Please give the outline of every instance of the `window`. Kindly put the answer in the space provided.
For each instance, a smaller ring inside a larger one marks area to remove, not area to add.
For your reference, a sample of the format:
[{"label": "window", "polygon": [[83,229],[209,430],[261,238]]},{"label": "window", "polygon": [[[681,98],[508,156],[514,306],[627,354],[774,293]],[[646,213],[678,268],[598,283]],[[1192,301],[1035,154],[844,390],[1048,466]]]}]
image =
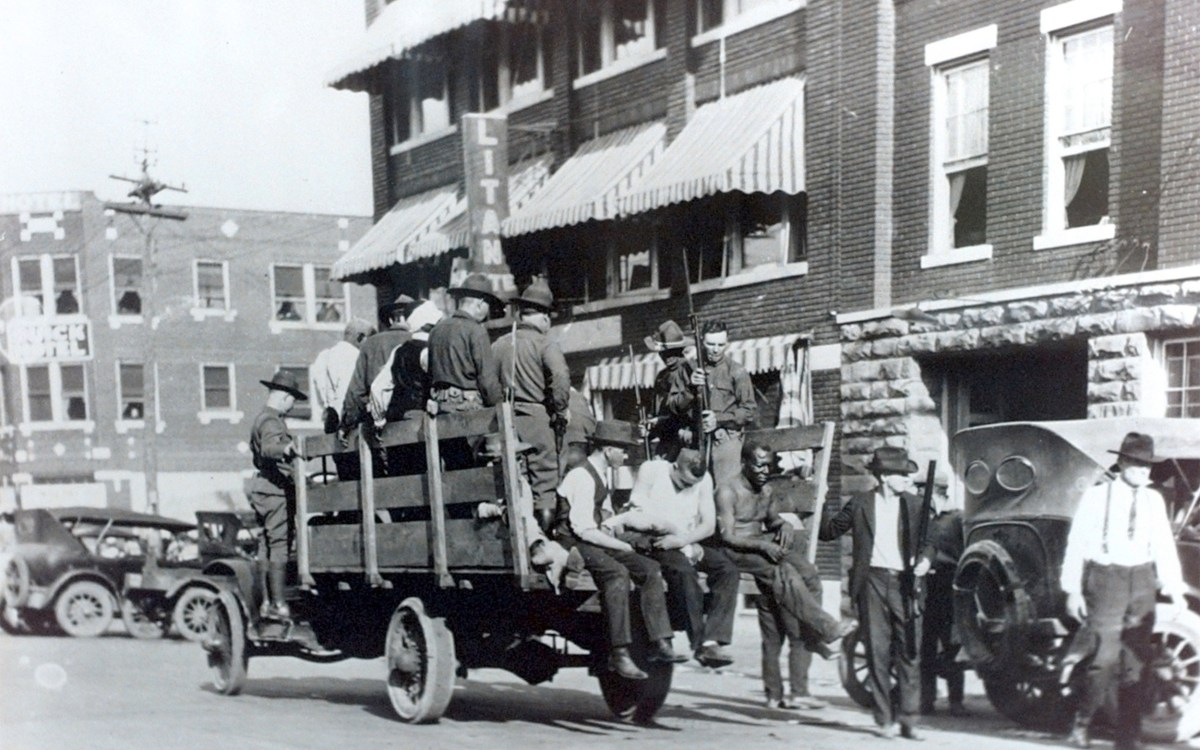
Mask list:
[{"label": "window", "polygon": [[113,308],[115,314],[125,316],[140,316],[142,311],[142,259],[137,257],[112,256],[111,261],[111,268],[113,291]]},{"label": "window", "polygon": [[233,366],[228,364],[206,365],[201,366],[202,374],[202,410],[208,412],[224,412],[233,411],[235,407],[235,401],[233,387]]},{"label": "window", "polygon": [[22,296],[36,299],[43,315],[65,315],[80,313],[80,292],[76,258],[72,256],[48,256],[17,258],[14,267],[16,286]]},{"label": "window", "polygon": [[481,95],[480,108],[485,112],[508,102],[536,96],[549,88],[548,50],[550,38],[544,25],[534,23],[503,24],[499,27],[497,51],[484,50],[482,68],[484,80]]},{"label": "window", "polygon": [[123,421],[142,421],[145,416],[145,388],[144,369],[143,364],[119,362],[117,366],[118,370],[118,397],[119,419]]},{"label": "window", "polygon": [[751,272],[761,268],[800,261],[805,253],[806,195],[790,196],[779,193],[770,195],[756,194],[731,194],[718,201],[698,203],[688,214],[682,236],[687,259],[690,282],[694,283]]},{"label": "window", "polygon": [[[1053,34],[1050,38],[1046,93],[1048,154],[1045,206],[1045,232],[1049,234],[1079,228],[1110,224],[1108,203],[1113,71],[1113,26],[1102,26]],[[1102,239],[1113,236],[1111,231],[1089,238]]]},{"label": "window", "polygon": [[26,415],[29,422],[48,422],[52,423],[75,422],[87,422],[89,414],[84,366],[80,364],[63,364],[51,363],[45,365],[29,366],[25,368]]},{"label": "window", "polygon": [[436,54],[426,58],[406,60],[394,66],[391,82],[392,94],[391,106],[392,144],[396,145],[424,135],[448,129],[452,123],[451,94],[447,72],[448,64],[444,55]]},{"label": "window", "polygon": [[331,279],[331,269],[327,267],[315,267],[311,268],[313,276],[316,312],[315,322],[328,323],[337,323],[346,319],[346,295],[342,284]]},{"label": "window", "polygon": [[1167,372],[1167,417],[1179,418],[1188,417],[1200,417],[1200,339],[1172,341],[1164,343],[1163,354]]},{"label": "window", "polygon": [[657,261],[657,234],[655,225],[644,222],[632,222],[628,224],[617,225],[612,245],[613,273],[613,282],[612,287],[615,295],[621,295],[659,289]]},{"label": "window", "polygon": [[[697,24],[696,33],[701,33],[722,26],[738,17],[774,7],[797,5],[786,0],[696,0],[696,20]],[[790,12],[795,7],[786,9]]]},{"label": "window", "polygon": [[314,323],[337,324],[347,319],[347,293],[343,284],[332,279],[330,266],[299,265],[273,265],[272,272],[274,321],[309,325]]},{"label": "window", "polygon": [[227,267],[224,262],[212,261],[196,261],[194,266],[195,288],[195,307],[204,310],[218,310],[223,311],[229,309],[229,299],[227,289]]},{"label": "window", "polygon": [[579,75],[586,75],[623,60],[630,60],[647,56],[663,45],[656,30],[656,15],[661,16],[662,0],[595,0],[594,2],[580,3],[579,32],[577,71]]},{"label": "window", "polygon": [[985,59],[934,70],[933,119],[934,180],[932,225],[934,233],[931,251],[936,252],[987,244],[987,182],[989,103],[989,61]]},{"label": "window", "polygon": [[[281,365],[277,370],[290,373],[294,376],[302,391],[306,395],[310,395],[312,390],[308,366],[298,365]],[[313,417],[311,400],[305,401],[297,400],[287,417],[291,419],[310,421]]]}]

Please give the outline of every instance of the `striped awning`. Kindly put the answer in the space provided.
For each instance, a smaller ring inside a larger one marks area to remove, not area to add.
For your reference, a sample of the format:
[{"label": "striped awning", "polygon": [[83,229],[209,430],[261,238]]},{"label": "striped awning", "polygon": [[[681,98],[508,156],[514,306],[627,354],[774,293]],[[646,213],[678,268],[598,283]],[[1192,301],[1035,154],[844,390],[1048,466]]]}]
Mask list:
[{"label": "striped awning", "polygon": [[652,166],[663,150],[666,127],[661,123],[653,123],[610,133],[583,144],[548,181],[545,187],[525,207],[511,215],[503,224],[502,235],[515,236],[553,228],[575,225],[591,220],[603,220],[615,217],[619,200],[635,185]]},{"label": "striped awning", "polygon": [[786,78],[701,106],[643,180],[620,200],[619,214],[631,215],[724,192],[797,194],[804,191],[804,83],[797,78]]},{"label": "striped awning", "polygon": [[[441,227],[424,238],[410,244],[404,256],[408,262],[438,256],[459,248],[468,247],[470,231],[465,198],[458,202],[451,216]],[[543,157],[510,168],[508,191],[510,213],[520,210],[545,185],[549,175],[550,157]]]},{"label": "striped awning", "polygon": [[402,199],[384,216],[344,255],[333,264],[332,273],[334,280],[350,280],[356,276],[407,261],[406,246],[422,239],[448,219],[459,202],[456,185],[450,185]]},{"label": "striped awning", "polygon": [[[586,369],[585,382],[590,390],[622,390],[635,388],[635,384],[642,388],[652,388],[656,374],[663,368],[662,362],[656,353],[636,354],[632,359],[627,355],[608,358]],[[793,344],[804,337],[800,333],[731,341],[726,354],[752,374],[774,371],[782,371],[786,368]],[[689,347],[684,353],[694,359],[694,347]]]},{"label": "striped awning", "polygon": [[344,61],[327,74],[327,85],[335,88],[357,91],[367,91],[370,77],[364,74],[388,59],[399,58],[413,48],[434,38],[479,20],[491,20],[499,17],[508,5],[507,0],[404,0],[391,0],[365,31],[364,35]]}]

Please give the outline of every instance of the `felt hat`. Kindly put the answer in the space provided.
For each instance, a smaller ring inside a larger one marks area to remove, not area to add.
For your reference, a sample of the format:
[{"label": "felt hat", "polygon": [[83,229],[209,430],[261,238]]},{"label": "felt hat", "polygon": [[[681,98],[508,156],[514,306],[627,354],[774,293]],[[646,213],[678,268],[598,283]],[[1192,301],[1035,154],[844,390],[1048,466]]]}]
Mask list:
[{"label": "felt hat", "polygon": [[623,447],[635,447],[642,444],[636,426],[626,422],[610,420],[597,421],[594,433],[590,436],[590,440],[594,446],[609,445]]},{"label": "felt hat", "polygon": [[488,277],[480,273],[468,275],[458,287],[451,287],[446,291],[453,296],[469,296],[483,299],[493,306],[499,306],[501,301],[494,293],[491,282]]},{"label": "felt hat", "polygon": [[522,294],[509,299],[509,303],[524,307],[528,306],[533,307],[545,312],[552,312],[554,304],[553,294],[545,281],[541,279],[536,279],[527,287]]},{"label": "felt hat", "polygon": [[871,460],[866,467],[871,473],[890,474],[911,474],[918,471],[918,465],[908,457],[907,451],[903,448],[890,446],[882,446],[875,450]]},{"label": "felt hat", "polygon": [[1120,449],[1107,451],[1144,464],[1153,464],[1161,462],[1163,459],[1154,455],[1154,440],[1152,436],[1143,433],[1128,432],[1123,439]]},{"label": "felt hat", "polygon": [[380,315],[390,314],[394,310],[398,308],[404,308],[406,309],[416,301],[407,294],[399,293],[390,301],[382,303],[377,307]]},{"label": "felt hat", "polygon": [[271,390],[279,390],[287,392],[300,401],[307,401],[308,397],[300,390],[298,382],[294,374],[281,370],[275,373],[271,380],[260,380],[259,382]]},{"label": "felt hat", "polygon": [[682,329],[672,320],[667,320],[661,324],[653,335],[643,338],[648,350],[659,352],[670,349],[684,348],[688,342]]}]

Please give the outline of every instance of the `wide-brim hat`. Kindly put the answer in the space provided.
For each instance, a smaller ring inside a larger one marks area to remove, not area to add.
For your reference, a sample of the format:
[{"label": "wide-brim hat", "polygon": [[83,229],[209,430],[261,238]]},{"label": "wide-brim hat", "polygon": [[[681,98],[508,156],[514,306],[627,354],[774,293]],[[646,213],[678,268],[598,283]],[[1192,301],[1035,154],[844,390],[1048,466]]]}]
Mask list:
[{"label": "wide-brim hat", "polygon": [[684,348],[688,343],[683,330],[672,320],[667,320],[660,325],[655,333],[643,339],[649,351],[659,352],[671,349]]},{"label": "wide-brim hat", "polygon": [[448,288],[447,293],[453,296],[469,296],[483,299],[494,307],[501,305],[501,300],[494,293],[491,282],[486,275],[475,273],[466,277],[459,286]]},{"label": "wide-brim hat", "polygon": [[1154,455],[1154,440],[1152,436],[1143,433],[1128,432],[1123,439],[1120,449],[1107,451],[1145,464],[1153,464],[1161,462],[1163,459]]},{"label": "wide-brim hat", "polygon": [[882,446],[874,451],[872,458],[866,467],[872,473],[912,474],[918,471],[918,465],[908,457],[907,451],[903,448],[890,446]]},{"label": "wide-brim hat", "polygon": [[552,312],[554,308],[554,300],[552,292],[544,280],[539,279],[534,281],[520,294],[509,299],[510,304],[533,307],[545,312]]},{"label": "wide-brim hat", "polygon": [[641,444],[640,436],[636,425],[626,422],[610,420],[597,421],[594,433],[589,438],[594,447],[607,445],[623,447],[635,447]]},{"label": "wide-brim hat", "polygon": [[377,307],[380,314],[389,314],[394,310],[400,308],[408,309],[416,300],[404,293],[399,293],[390,301],[382,303]]},{"label": "wide-brim hat", "polygon": [[259,382],[271,390],[279,390],[287,392],[300,401],[307,401],[308,398],[304,392],[300,390],[298,381],[294,375],[290,372],[280,370],[275,373],[271,380],[260,380]]}]

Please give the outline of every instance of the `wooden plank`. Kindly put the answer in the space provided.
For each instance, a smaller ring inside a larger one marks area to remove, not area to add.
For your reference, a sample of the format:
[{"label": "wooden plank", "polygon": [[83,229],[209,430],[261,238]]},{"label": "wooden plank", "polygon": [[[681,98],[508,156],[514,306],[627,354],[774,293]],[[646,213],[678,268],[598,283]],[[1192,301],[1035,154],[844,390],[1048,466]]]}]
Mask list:
[{"label": "wooden plank", "polygon": [[443,491],[439,441],[439,420],[426,415],[423,417],[426,440],[426,447],[428,494],[431,516],[431,522],[429,526],[430,542],[433,549],[433,564],[435,576],[439,586],[446,588],[455,585],[448,571],[445,506]]},{"label": "wooden plank", "polygon": [[314,458],[356,452],[358,439],[357,433],[353,433],[344,441],[338,433],[332,434],[312,435],[301,438],[299,452],[306,458]]},{"label": "wooden plank", "polygon": [[360,521],[362,528],[363,545],[366,581],[372,586],[380,586],[383,582],[378,570],[375,505],[375,483],[373,479],[373,460],[372,451],[367,440],[363,439],[362,430],[368,429],[368,425],[360,425],[360,439],[358,443],[358,453],[363,479],[359,484],[361,506]]},{"label": "wooden plank", "polygon": [[[452,572],[462,568],[482,568],[512,571],[512,561],[506,525],[496,519],[450,519],[445,522],[450,541],[447,551],[447,569]],[[407,568],[431,570],[430,523],[426,522],[382,523],[377,525],[378,568],[383,569]],[[363,571],[364,547],[362,529],[358,524],[311,525],[313,570]]]},{"label": "wooden plank", "polygon": [[822,437],[819,451],[815,451],[814,457],[815,461],[813,478],[816,482],[816,490],[814,500],[814,514],[813,521],[808,524],[809,539],[806,555],[810,563],[815,564],[817,551],[820,522],[822,518],[823,508],[828,488],[828,474],[832,459],[832,449],[835,429],[834,422],[822,422]]},{"label": "wooden plank", "polygon": [[[442,473],[443,496],[453,498],[455,502],[492,501],[504,496],[502,473],[493,466],[471,468]],[[372,480],[375,488],[375,508],[381,510],[427,506],[427,474],[405,476],[376,478]],[[314,486],[309,489],[309,512],[314,514],[359,510],[358,481],[352,480]]]},{"label": "wooden plank", "polygon": [[516,454],[517,437],[514,428],[512,403],[505,401],[500,408],[500,429],[502,456],[502,470],[506,495],[509,499],[506,505],[509,532],[511,541],[513,571],[521,583],[523,591],[528,588],[532,572],[529,559],[528,543],[524,521],[525,517],[532,517],[533,507],[528,507],[532,502],[531,493],[527,495],[521,491]]},{"label": "wooden plank", "polygon": [[340,511],[356,511],[359,505],[358,494],[358,481],[349,480],[328,483],[324,485],[316,485],[308,489],[308,509],[311,514],[319,514]]},{"label": "wooden plank", "polygon": [[334,567],[339,567],[358,571],[362,571],[363,550],[360,526],[356,524],[322,525],[309,525],[312,566],[315,571]]},{"label": "wooden plank", "polygon": [[[315,581],[311,575],[308,543],[307,524],[309,516],[308,501],[308,487],[306,481],[300,481],[296,483],[296,501],[295,514],[293,520],[297,551],[297,572],[301,587],[308,588],[315,586]],[[305,477],[305,466],[303,457],[297,454],[292,461],[293,477]]]},{"label": "wooden plank", "polygon": [[752,430],[745,433],[745,442],[756,441],[775,452],[792,450],[819,449],[823,444],[825,430],[822,425],[802,425],[793,427]]},{"label": "wooden plank", "polygon": [[424,440],[424,436],[422,424],[423,420],[419,419],[405,419],[386,423],[380,433],[378,442],[383,446],[388,447],[418,443]]},{"label": "wooden plank", "polygon": [[[436,419],[437,428],[436,439],[444,440],[462,437],[473,437],[493,433],[498,430],[497,411],[496,407],[488,407],[478,411],[438,415]],[[430,432],[426,426],[424,434],[428,440]]]}]

